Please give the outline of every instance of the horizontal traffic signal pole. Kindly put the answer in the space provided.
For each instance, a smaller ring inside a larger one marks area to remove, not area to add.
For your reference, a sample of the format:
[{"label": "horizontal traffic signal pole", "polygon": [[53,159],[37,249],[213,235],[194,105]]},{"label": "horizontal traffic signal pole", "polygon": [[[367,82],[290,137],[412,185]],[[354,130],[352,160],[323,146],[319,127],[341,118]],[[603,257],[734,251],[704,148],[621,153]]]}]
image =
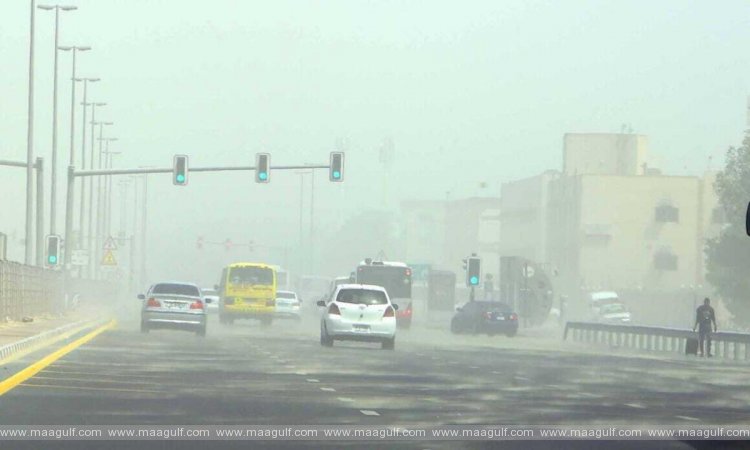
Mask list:
[{"label": "horizontal traffic signal pole", "polygon": [[[74,171],[72,176],[79,177],[110,175],[131,175],[146,174],[169,173],[173,173],[173,167],[167,168],[149,168],[127,169],[82,170]],[[190,167],[188,172],[209,172],[232,171],[252,171],[256,170],[256,166],[215,166],[211,167]],[[270,166],[270,170],[288,170],[311,169],[330,169],[330,165],[285,165],[283,166]]]}]

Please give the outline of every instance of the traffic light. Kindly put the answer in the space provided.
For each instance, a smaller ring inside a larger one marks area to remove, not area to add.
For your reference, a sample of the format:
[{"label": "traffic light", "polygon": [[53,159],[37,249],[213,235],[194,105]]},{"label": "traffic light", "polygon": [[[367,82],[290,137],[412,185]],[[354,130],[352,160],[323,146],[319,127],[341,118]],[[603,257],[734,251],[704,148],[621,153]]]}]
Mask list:
[{"label": "traffic light", "polygon": [[257,153],[256,156],[256,162],[255,181],[259,183],[268,183],[270,180],[270,154],[266,153]]},{"label": "traffic light", "polygon": [[183,186],[188,184],[188,155],[175,155],[173,161],[173,185]]},{"label": "traffic light", "polygon": [[330,155],[329,180],[332,182],[342,182],[344,178],[344,152],[331,152]]},{"label": "traffic light", "polygon": [[466,261],[466,282],[467,286],[477,286],[480,284],[481,274],[481,259],[478,257],[469,257]]},{"label": "traffic light", "polygon": [[52,267],[57,267],[60,263],[61,238],[57,235],[47,235],[47,266]]}]

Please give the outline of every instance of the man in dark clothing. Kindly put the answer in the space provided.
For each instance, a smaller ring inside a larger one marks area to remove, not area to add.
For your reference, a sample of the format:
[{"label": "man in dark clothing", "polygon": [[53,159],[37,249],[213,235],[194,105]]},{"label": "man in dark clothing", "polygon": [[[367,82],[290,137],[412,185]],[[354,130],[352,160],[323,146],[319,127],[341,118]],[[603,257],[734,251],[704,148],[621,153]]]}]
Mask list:
[{"label": "man in dark clothing", "polygon": [[[693,331],[695,331],[698,327],[699,337],[699,352],[701,356],[711,357],[711,342],[712,324],[714,333],[717,329],[714,310],[710,305],[710,298],[704,298],[704,304],[696,309],[696,319]],[[706,342],[705,353],[704,352],[704,341]]]}]

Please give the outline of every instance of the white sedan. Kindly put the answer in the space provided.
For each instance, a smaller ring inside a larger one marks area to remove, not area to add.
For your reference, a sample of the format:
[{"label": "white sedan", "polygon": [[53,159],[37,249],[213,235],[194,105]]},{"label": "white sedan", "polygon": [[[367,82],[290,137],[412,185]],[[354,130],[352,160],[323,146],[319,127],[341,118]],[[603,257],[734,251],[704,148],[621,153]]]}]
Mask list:
[{"label": "white sedan", "polygon": [[279,318],[290,318],[298,320],[301,318],[300,313],[301,300],[300,300],[295,292],[289,291],[277,291],[275,303],[275,316]]},{"label": "white sedan", "polygon": [[344,284],[337,287],[334,293],[327,302],[321,299],[317,304],[326,308],[321,316],[320,333],[320,339],[321,345],[329,347],[333,346],[334,340],[346,340],[370,342],[380,342],[383,349],[393,350],[395,346],[396,322],[395,312],[398,308],[397,304],[392,304],[386,290],[379,286],[355,284]]}]

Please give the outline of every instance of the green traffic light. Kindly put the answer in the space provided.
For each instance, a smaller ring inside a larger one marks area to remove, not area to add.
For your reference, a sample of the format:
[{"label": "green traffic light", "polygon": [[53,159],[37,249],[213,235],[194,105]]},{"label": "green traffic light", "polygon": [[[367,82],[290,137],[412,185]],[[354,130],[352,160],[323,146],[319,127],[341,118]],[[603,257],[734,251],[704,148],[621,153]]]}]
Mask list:
[{"label": "green traffic light", "polygon": [[479,282],[478,277],[476,276],[472,276],[470,279],[470,283],[473,285],[477,285]]},{"label": "green traffic light", "polygon": [[334,171],[333,173],[333,177],[336,179],[340,178],[341,176],[341,175],[339,171]]},{"label": "green traffic light", "polygon": [[180,183],[183,183],[185,180],[185,175],[183,174],[178,174],[176,177],[176,181]]},{"label": "green traffic light", "polygon": [[48,256],[48,262],[51,264],[56,264],[57,262],[57,257],[53,255],[49,255],[51,256]]},{"label": "green traffic light", "polygon": [[268,178],[268,174],[265,172],[260,172],[258,177],[262,180],[266,180]]}]

